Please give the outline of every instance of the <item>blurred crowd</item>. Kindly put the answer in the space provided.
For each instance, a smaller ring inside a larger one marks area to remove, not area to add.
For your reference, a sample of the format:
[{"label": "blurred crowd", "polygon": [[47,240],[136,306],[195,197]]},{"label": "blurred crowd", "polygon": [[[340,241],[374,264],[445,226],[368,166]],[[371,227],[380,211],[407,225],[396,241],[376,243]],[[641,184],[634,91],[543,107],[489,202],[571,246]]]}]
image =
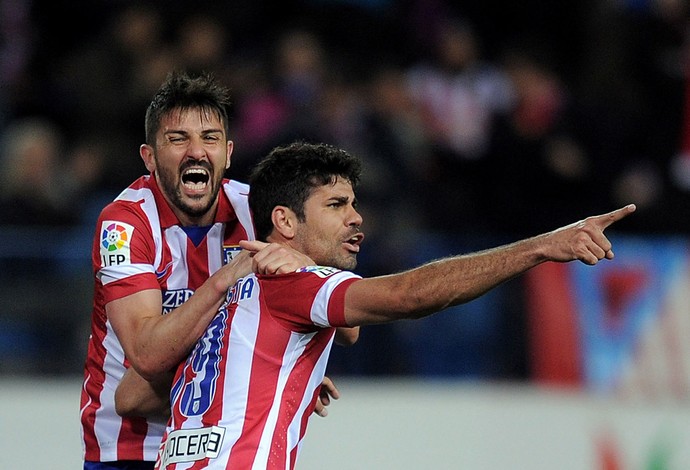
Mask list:
[{"label": "blurred crowd", "polygon": [[619,230],[651,234],[690,234],[690,149],[690,95],[687,91],[690,50],[690,9],[684,0],[585,0],[576,2],[472,0],[333,0],[208,2],[84,0],[0,0],[0,225],[91,226],[100,207],[145,171],[137,151],[144,138],[144,113],[151,96],[171,69],[215,72],[233,92],[231,137],[236,146],[228,176],[244,181],[255,160],[275,146],[298,138],[332,143],[360,156],[365,161],[365,177],[358,192],[370,248],[362,265],[363,274],[390,272],[410,262],[404,255],[420,234],[478,236],[488,233],[510,239],[549,230],[585,216],[636,202],[638,213],[618,226]]},{"label": "blurred crowd", "polygon": [[[690,232],[690,223],[672,214],[688,205],[689,157],[684,154],[684,132],[689,28],[687,3],[680,0],[592,0],[556,7],[550,2],[533,0],[516,6],[497,2],[425,0],[331,0],[264,3],[256,2],[203,3],[171,2],[0,0],[0,72],[3,86],[0,95],[0,212],[4,224],[70,224],[84,222],[81,204],[92,201],[91,195],[118,191],[145,170],[136,152],[143,141],[143,113],[153,92],[172,68],[217,72],[234,93],[232,136],[237,148],[229,175],[242,180],[255,160],[275,145],[297,138],[327,141],[359,154],[366,161],[366,178],[360,194],[369,216],[370,231],[404,229],[442,231],[493,231],[521,235],[552,228],[574,218],[635,201],[641,210],[624,229],[654,232]],[[54,21],[63,12],[67,23]]]}]

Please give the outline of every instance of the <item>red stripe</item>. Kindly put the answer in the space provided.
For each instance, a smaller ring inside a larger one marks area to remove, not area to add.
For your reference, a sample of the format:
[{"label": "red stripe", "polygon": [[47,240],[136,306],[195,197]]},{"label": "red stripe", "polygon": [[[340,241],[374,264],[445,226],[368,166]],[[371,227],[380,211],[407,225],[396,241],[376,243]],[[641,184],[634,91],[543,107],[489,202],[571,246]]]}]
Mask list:
[{"label": "red stripe", "polygon": [[[94,434],[95,418],[96,411],[101,407],[100,400],[100,396],[103,389],[104,377],[105,375],[102,367],[95,362],[99,361],[102,365],[102,359],[105,354],[103,346],[103,330],[97,330],[92,328],[92,333],[95,337],[89,343],[87,358],[87,366],[85,370],[85,383],[81,392],[81,403],[80,407],[83,411],[81,418],[83,429],[86,452],[85,453],[85,459],[92,461],[100,461],[100,448]],[[90,395],[93,399],[86,409],[84,408],[89,400]]]},{"label": "red stripe", "polygon": [[[331,339],[335,333],[335,328],[321,330],[309,341],[291,372],[287,382],[287,386],[281,398],[281,404],[278,421],[272,439],[272,446],[277,446],[277,450],[287,449],[287,435],[290,425],[295,421],[298,408],[306,394],[306,389],[318,360],[322,355],[324,350],[330,343]],[[267,466],[269,468],[285,468],[285,457],[287,450],[280,452],[271,452]],[[303,427],[300,431],[300,436],[304,434],[306,426],[305,416],[310,416],[316,404],[313,399],[299,420]],[[290,468],[294,468],[297,445],[290,452],[291,457]],[[281,458],[275,459],[276,453]]]},{"label": "red stripe", "polygon": [[341,326],[351,326],[346,323],[345,314],[345,294],[349,285],[361,279],[357,278],[353,278],[341,282],[334,290],[329,300],[328,309],[328,320],[330,325],[338,327]]},{"label": "red stripe", "polygon": [[195,247],[191,239],[187,238],[187,260],[188,284],[190,289],[195,290],[207,279],[210,277],[208,262],[208,250],[207,237],[200,243],[198,247]]},{"label": "red stripe", "polygon": [[146,436],[148,429],[147,421],[143,418],[123,418],[118,437],[118,458],[124,460],[143,460],[143,442]]},{"label": "red stripe", "polygon": [[290,331],[284,329],[274,321],[269,313],[261,309],[252,363],[245,416],[245,420],[242,431],[237,443],[233,446],[227,468],[250,468],[256,456],[256,453],[276,391],[280,371],[284,354],[291,336]]},{"label": "red stripe", "polygon": [[556,263],[544,263],[525,274],[527,290],[528,328],[530,332],[532,375],[535,381],[547,384],[566,385],[582,385],[582,361],[579,343],[579,330],[577,326],[577,312],[574,301],[571,282],[569,278],[567,265]]}]

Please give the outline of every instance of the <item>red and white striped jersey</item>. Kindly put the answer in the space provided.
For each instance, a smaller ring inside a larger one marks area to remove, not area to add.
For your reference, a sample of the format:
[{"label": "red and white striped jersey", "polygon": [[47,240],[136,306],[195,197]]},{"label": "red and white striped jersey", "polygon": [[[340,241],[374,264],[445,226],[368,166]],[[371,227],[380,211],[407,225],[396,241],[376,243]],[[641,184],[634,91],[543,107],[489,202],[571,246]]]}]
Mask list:
[{"label": "red and white striped jersey", "polygon": [[172,412],[156,465],[157,469],[193,469],[206,468],[243,470],[248,469],[293,469],[308,422],[314,408],[325,372],[335,332],[335,327],[346,326],[344,316],[344,296],[349,285],[361,278],[353,273],[325,267],[308,267],[291,274],[266,276],[252,274],[239,280],[229,292],[227,302],[215,318],[186,361],[178,368],[171,392]]},{"label": "red and white striped jersey", "polygon": [[102,211],[97,222],[92,251],[92,262],[95,275],[95,287],[91,329],[85,366],[80,411],[84,458],[89,461],[143,460],[154,462],[166,424],[140,418],[122,418],[116,414],[114,404],[115,390],[128,365],[122,348],[106,316],[105,306],[108,302],[147,289],[161,289],[164,315],[185,302],[205,280],[240,251],[239,240],[255,238],[247,197],[249,186],[238,182],[224,179],[214,224],[195,244],[185,231],[164,198],[153,177],[149,175],[136,180]]}]

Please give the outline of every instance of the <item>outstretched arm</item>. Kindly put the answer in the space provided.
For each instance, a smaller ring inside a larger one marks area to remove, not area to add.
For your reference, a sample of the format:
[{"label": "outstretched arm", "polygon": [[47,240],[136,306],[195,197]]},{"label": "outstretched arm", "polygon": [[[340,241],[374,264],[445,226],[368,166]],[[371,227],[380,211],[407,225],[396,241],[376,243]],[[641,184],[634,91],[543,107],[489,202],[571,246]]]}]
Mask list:
[{"label": "outstretched arm", "polygon": [[588,265],[594,265],[602,259],[613,259],[612,245],[604,234],[604,229],[635,211],[635,205],[629,205],[604,215],[594,216],[547,233],[507,245],[470,254],[456,256],[434,261],[402,273],[359,280],[353,283],[348,289],[345,296],[345,317],[348,325],[360,325],[387,322],[405,318],[419,318],[448,307],[470,301],[502,283],[546,261],[563,262],[578,260]]}]

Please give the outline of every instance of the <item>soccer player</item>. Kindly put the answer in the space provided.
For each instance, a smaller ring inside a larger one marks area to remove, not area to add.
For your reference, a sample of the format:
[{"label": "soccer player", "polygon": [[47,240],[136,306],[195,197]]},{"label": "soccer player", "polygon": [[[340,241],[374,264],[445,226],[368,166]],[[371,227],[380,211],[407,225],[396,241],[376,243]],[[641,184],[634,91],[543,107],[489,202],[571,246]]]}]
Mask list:
[{"label": "soccer player", "polygon": [[[119,416],[115,411],[114,392],[126,368],[131,367],[162,390],[169,391],[171,371],[185,358],[217,312],[229,287],[253,268],[263,273],[293,272],[297,267],[312,263],[310,259],[284,245],[271,244],[252,258],[239,247],[239,241],[255,239],[251,213],[247,203],[248,185],[223,178],[230,165],[233,143],[228,137],[228,92],[209,75],[193,77],[180,73],[172,73],[151,100],[145,119],[146,143],[140,146],[140,155],[149,174],[136,180],[102,210],[97,222],[92,251],[95,286],[91,330],[85,364],[80,411],[85,470],[128,469],[152,469],[165,426],[165,417]],[[339,341],[347,345],[357,340],[358,330],[350,329],[339,332]],[[328,393],[338,395],[331,382],[324,381],[325,405],[329,400]]]},{"label": "soccer player", "polygon": [[[318,265],[301,268],[293,273],[270,275],[252,273],[238,280],[228,293],[227,299],[188,358],[177,370],[170,395],[171,413],[156,468],[167,469],[206,468],[240,470],[254,468],[294,469],[309,417],[315,405],[337,327],[348,327],[424,317],[447,307],[470,301],[505,281],[545,261],[566,262],[578,260],[590,265],[614,257],[611,244],[604,234],[605,228],[636,210],[633,204],[603,215],[591,217],[559,229],[494,249],[441,259],[398,274],[363,279],[353,272],[364,236],[354,190],[360,176],[360,161],[345,151],[323,144],[296,143],[274,149],[252,172],[249,202],[255,218],[257,239],[292,247],[313,259]],[[140,403],[151,404],[151,393],[134,374],[128,373],[118,391],[117,398],[122,411],[134,411]],[[265,246],[261,241],[242,241],[240,245],[253,252]]]}]

